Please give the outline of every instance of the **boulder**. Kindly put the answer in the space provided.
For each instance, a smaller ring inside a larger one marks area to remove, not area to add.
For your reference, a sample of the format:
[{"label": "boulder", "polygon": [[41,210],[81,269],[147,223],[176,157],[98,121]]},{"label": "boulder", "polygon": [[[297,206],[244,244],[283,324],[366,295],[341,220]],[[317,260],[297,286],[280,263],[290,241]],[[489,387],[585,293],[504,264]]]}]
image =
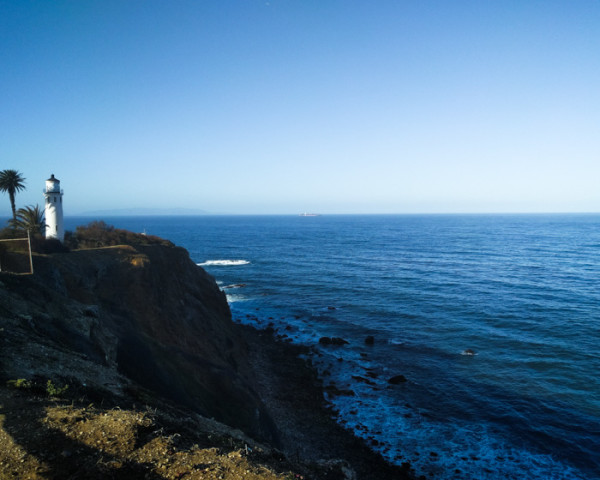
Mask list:
[{"label": "boulder", "polygon": [[387,380],[389,384],[397,385],[398,384],[407,382],[407,380],[405,376],[403,375],[396,375]]},{"label": "boulder", "polygon": [[320,468],[324,470],[325,476],[327,478],[333,478],[341,480],[356,480],[357,478],[356,472],[355,472],[347,461],[338,459],[332,459],[328,460],[321,460],[316,463]]},{"label": "boulder", "polygon": [[352,378],[357,381],[371,386],[375,386],[377,384],[371,380],[368,379],[360,376],[354,375],[352,375]]},{"label": "boulder", "polygon": [[347,389],[340,389],[334,385],[332,384],[325,387],[324,388],[325,392],[330,395],[335,396],[355,396],[355,392],[353,390]]}]

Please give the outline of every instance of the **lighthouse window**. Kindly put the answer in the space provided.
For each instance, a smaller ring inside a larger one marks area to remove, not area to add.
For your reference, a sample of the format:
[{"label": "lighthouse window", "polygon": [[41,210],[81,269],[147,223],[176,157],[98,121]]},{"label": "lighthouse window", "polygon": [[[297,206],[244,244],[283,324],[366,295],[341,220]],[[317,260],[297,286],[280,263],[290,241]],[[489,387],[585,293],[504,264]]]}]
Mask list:
[{"label": "lighthouse window", "polygon": [[55,204],[56,202],[56,197],[53,197],[53,200]]}]

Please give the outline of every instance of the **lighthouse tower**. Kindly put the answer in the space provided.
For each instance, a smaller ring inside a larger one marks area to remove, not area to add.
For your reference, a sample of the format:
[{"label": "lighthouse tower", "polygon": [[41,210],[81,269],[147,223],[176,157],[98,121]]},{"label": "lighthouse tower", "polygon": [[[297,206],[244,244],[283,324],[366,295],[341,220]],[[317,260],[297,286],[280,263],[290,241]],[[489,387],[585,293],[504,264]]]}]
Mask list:
[{"label": "lighthouse tower", "polygon": [[60,188],[60,181],[54,177],[53,173],[50,178],[46,180],[46,187],[44,191],[45,203],[45,221],[46,225],[45,236],[47,239],[52,238],[56,238],[62,242],[64,239],[64,234],[63,211],[62,200],[63,192]]}]

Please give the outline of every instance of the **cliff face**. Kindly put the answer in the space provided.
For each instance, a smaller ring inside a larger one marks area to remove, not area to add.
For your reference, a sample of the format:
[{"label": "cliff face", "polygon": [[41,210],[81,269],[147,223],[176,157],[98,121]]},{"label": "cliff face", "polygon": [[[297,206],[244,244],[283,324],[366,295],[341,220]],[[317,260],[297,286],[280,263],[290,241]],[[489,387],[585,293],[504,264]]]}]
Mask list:
[{"label": "cliff face", "polygon": [[204,415],[241,429],[256,438],[276,442],[275,429],[260,400],[251,387],[254,381],[248,363],[245,343],[232,323],[229,309],[224,295],[210,276],[193,263],[183,248],[160,245],[136,245],[77,251],[34,258],[35,276],[0,275],[0,344],[3,352],[0,362],[0,372],[5,379],[28,378],[35,375],[53,378],[58,374],[74,383],[111,390],[116,393],[141,386],[180,403]]}]

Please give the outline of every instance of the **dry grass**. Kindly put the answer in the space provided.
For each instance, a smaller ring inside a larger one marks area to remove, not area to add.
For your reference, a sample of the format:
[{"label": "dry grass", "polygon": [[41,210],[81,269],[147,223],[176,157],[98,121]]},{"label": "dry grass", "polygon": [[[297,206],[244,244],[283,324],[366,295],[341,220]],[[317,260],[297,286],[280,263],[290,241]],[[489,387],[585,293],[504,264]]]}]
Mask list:
[{"label": "dry grass", "polygon": [[0,395],[0,479],[98,479],[102,478],[123,479],[212,479],[285,480],[298,477],[285,469],[273,467],[277,456],[255,444],[249,446],[238,438],[210,430],[200,422],[195,425],[198,430],[194,436],[194,425],[180,428],[155,412],[135,409],[103,408],[54,403],[50,400],[3,388]]}]

